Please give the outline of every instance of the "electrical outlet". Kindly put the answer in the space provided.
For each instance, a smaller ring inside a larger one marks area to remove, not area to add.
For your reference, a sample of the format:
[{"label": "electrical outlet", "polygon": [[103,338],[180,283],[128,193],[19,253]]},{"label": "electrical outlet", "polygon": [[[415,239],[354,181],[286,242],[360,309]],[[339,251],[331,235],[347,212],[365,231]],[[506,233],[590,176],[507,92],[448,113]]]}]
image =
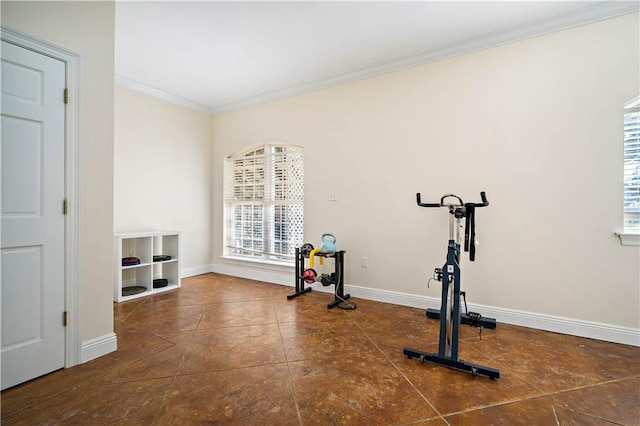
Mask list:
[{"label": "electrical outlet", "polygon": [[361,267],[364,268],[368,268],[369,266],[368,257],[362,257],[361,260]]},{"label": "electrical outlet", "polygon": [[333,191],[331,192],[329,192],[329,197],[328,195],[329,201],[338,201],[338,196],[337,192]]}]

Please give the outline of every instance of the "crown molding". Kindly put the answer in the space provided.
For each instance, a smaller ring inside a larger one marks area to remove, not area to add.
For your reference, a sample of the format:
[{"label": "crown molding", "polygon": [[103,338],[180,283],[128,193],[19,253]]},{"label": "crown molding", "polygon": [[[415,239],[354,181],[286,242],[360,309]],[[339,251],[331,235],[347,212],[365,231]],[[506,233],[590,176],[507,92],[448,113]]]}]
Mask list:
[{"label": "crown molding", "polygon": [[116,74],[116,84],[126,87],[213,115],[217,115],[242,109],[293,96],[408,68],[425,64],[546,34],[640,11],[640,1],[626,1],[604,0],[576,11],[550,19],[512,27],[505,31],[493,32],[459,42],[447,44],[404,60],[390,62],[348,73],[313,83],[294,86],[283,90],[274,91],[216,107],[208,107],[132,80]]},{"label": "crown molding", "polygon": [[213,108],[214,115],[230,112],[272,101],[366,78],[445,59],[533,37],[611,18],[640,10],[640,3],[635,1],[605,1],[550,20],[513,27],[506,31],[494,32],[455,43],[448,44],[441,47],[407,59],[388,63],[344,74],[330,79],[277,91],[236,102]]},{"label": "crown molding", "polygon": [[176,104],[200,111],[214,116],[214,110],[211,108],[193,101],[156,88],[152,87],[140,82],[133,80],[121,75],[117,74],[115,76],[115,83],[116,85],[144,93],[164,100]]}]

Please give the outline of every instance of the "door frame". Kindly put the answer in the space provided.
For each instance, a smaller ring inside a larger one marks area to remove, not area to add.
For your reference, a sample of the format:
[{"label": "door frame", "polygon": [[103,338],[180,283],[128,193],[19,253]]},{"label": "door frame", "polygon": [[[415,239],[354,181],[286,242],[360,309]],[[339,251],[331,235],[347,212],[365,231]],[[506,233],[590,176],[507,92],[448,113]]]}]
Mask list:
[{"label": "door frame", "polygon": [[65,197],[67,201],[67,213],[65,217],[65,310],[67,314],[67,325],[65,329],[65,368],[69,368],[82,362],[81,353],[82,348],[80,312],[80,289],[78,284],[81,276],[82,255],[81,244],[82,231],[80,226],[81,208],[80,174],[82,170],[81,153],[81,128],[82,119],[81,90],[82,56],[44,41],[0,25],[0,38],[4,41],[52,58],[59,60],[65,63],[66,86],[69,93],[68,102],[65,106],[65,134],[64,138],[65,152]]}]

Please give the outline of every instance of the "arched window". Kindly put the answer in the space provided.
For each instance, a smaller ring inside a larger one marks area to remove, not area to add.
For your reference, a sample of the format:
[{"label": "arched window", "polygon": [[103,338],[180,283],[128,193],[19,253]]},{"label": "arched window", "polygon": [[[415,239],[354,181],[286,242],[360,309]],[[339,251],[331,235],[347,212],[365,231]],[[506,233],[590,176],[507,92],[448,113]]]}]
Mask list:
[{"label": "arched window", "polygon": [[624,227],[626,231],[633,231],[637,232],[640,228],[640,98],[636,98],[635,100],[625,105],[624,122]]},{"label": "arched window", "polygon": [[225,164],[225,255],[250,260],[294,263],[295,248],[302,245],[304,216],[304,156],[302,147],[270,143],[250,146],[228,157]]}]

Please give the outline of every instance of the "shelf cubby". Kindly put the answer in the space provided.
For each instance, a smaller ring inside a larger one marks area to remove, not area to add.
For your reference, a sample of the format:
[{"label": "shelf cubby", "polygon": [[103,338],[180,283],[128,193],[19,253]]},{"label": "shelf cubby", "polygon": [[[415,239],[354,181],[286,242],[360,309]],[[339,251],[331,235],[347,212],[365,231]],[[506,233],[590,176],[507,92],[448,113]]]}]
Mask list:
[{"label": "shelf cubby", "polygon": [[[175,231],[149,231],[151,232],[122,233],[114,235],[114,250],[116,266],[116,276],[114,288],[114,301],[120,302],[150,295],[156,293],[176,289],[181,286],[180,273],[180,233]],[[164,278],[168,280],[168,286],[153,289],[153,279]],[[140,264],[123,266],[122,259],[126,257],[135,257],[140,259]],[[153,262],[153,255],[166,255],[172,258],[168,260]],[[128,294],[125,289],[129,289],[134,294]]]}]

